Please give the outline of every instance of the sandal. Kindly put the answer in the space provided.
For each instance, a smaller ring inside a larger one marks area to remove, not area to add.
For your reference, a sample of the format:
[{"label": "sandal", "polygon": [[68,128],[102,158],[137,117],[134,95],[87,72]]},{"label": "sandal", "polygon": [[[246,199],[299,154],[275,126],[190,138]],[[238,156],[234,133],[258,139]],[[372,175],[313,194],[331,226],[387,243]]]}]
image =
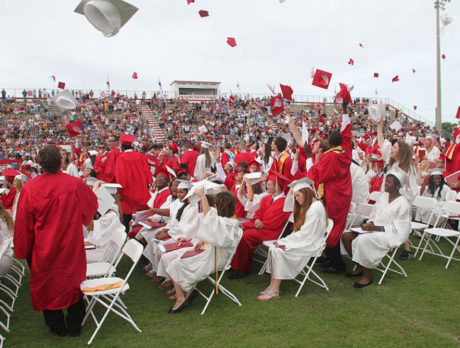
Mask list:
[{"label": "sandal", "polygon": [[[266,289],[260,292],[259,291],[259,295],[263,295],[268,292],[269,287],[266,288]],[[281,289],[278,293],[279,295],[281,293]]]},{"label": "sandal", "polygon": [[280,292],[269,293],[271,292],[265,292],[265,293],[257,297],[257,300],[262,301],[266,301],[274,299],[276,299],[280,298],[279,293]]}]

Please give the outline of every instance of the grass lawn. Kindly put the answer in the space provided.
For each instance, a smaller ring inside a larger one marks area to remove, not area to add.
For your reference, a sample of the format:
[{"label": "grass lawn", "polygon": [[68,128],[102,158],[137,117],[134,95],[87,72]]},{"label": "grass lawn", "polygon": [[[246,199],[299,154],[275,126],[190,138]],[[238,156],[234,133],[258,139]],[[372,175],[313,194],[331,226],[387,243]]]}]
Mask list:
[{"label": "grass lawn", "polygon": [[[133,274],[129,282],[131,288],[123,298],[132,316],[143,332],[139,334],[126,322],[115,315],[110,314],[93,342],[94,347],[199,347],[205,345],[220,347],[236,346],[247,347],[269,346],[298,347],[383,347],[460,347],[460,263],[454,261],[446,271],[444,259],[425,254],[422,261],[412,259],[401,262],[408,275],[408,279],[393,273],[386,276],[382,285],[374,285],[358,290],[352,287],[353,281],[341,275],[323,275],[331,291],[326,291],[311,283],[307,283],[298,298],[293,298],[298,284],[292,281],[283,281],[281,299],[264,302],[256,301],[257,294],[268,285],[270,275],[258,276],[259,264],[254,263],[253,274],[240,280],[226,280],[222,283],[239,298],[244,306],[240,307],[221,294],[213,299],[204,316],[200,315],[205,300],[199,297],[180,314],[171,315],[166,312],[172,303],[156,283],[151,283],[139,267]],[[85,325],[81,336],[76,338],[52,336],[46,329],[41,312],[33,312],[31,306],[28,279],[24,279],[20,294],[16,302],[9,333],[2,333],[6,338],[5,347],[85,347],[95,327],[90,317]],[[211,291],[211,283],[202,282],[199,287],[206,292]],[[130,264],[125,262],[121,264],[120,274],[124,274]],[[374,280],[381,274],[374,272]]]}]

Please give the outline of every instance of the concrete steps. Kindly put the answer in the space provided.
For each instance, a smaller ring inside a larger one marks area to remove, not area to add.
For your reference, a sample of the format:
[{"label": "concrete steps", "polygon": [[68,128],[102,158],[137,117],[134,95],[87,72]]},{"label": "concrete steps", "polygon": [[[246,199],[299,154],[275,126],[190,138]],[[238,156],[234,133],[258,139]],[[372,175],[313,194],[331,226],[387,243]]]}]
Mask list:
[{"label": "concrete steps", "polygon": [[147,120],[147,123],[150,129],[150,132],[152,137],[156,143],[166,142],[167,139],[163,131],[160,127],[152,111],[148,105],[143,105],[140,107],[141,113],[143,118]]}]

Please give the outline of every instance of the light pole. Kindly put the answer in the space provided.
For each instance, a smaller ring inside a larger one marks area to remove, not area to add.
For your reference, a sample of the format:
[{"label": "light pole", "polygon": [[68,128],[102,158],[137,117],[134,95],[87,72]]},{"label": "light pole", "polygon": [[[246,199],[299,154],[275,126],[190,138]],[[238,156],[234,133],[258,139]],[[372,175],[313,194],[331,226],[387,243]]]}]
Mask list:
[{"label": "light pole", "polygon": [[437,92],[436,115],[436,120],[435,125],[438,132],[442,132],[442,127],[441,104],[441,61],[440,38],[440,10],[444,10],[446,2],[447,4],[451,0],[435,0],[434,5],[436,12],[436,52],[437,74]]}]

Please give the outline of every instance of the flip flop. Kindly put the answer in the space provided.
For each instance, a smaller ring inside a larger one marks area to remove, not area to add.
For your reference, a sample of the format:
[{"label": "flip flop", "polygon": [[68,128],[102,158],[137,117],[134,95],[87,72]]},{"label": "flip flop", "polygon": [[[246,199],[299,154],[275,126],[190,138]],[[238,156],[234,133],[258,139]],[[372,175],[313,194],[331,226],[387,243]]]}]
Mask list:
[{"label": "flip flop", "polygon": [[272,293],[266,292],[264,294],[257,297],[257,300],[262,301],[266,301],[274,299],[276,299],[280,298],[279,293],[279,292]]}]

